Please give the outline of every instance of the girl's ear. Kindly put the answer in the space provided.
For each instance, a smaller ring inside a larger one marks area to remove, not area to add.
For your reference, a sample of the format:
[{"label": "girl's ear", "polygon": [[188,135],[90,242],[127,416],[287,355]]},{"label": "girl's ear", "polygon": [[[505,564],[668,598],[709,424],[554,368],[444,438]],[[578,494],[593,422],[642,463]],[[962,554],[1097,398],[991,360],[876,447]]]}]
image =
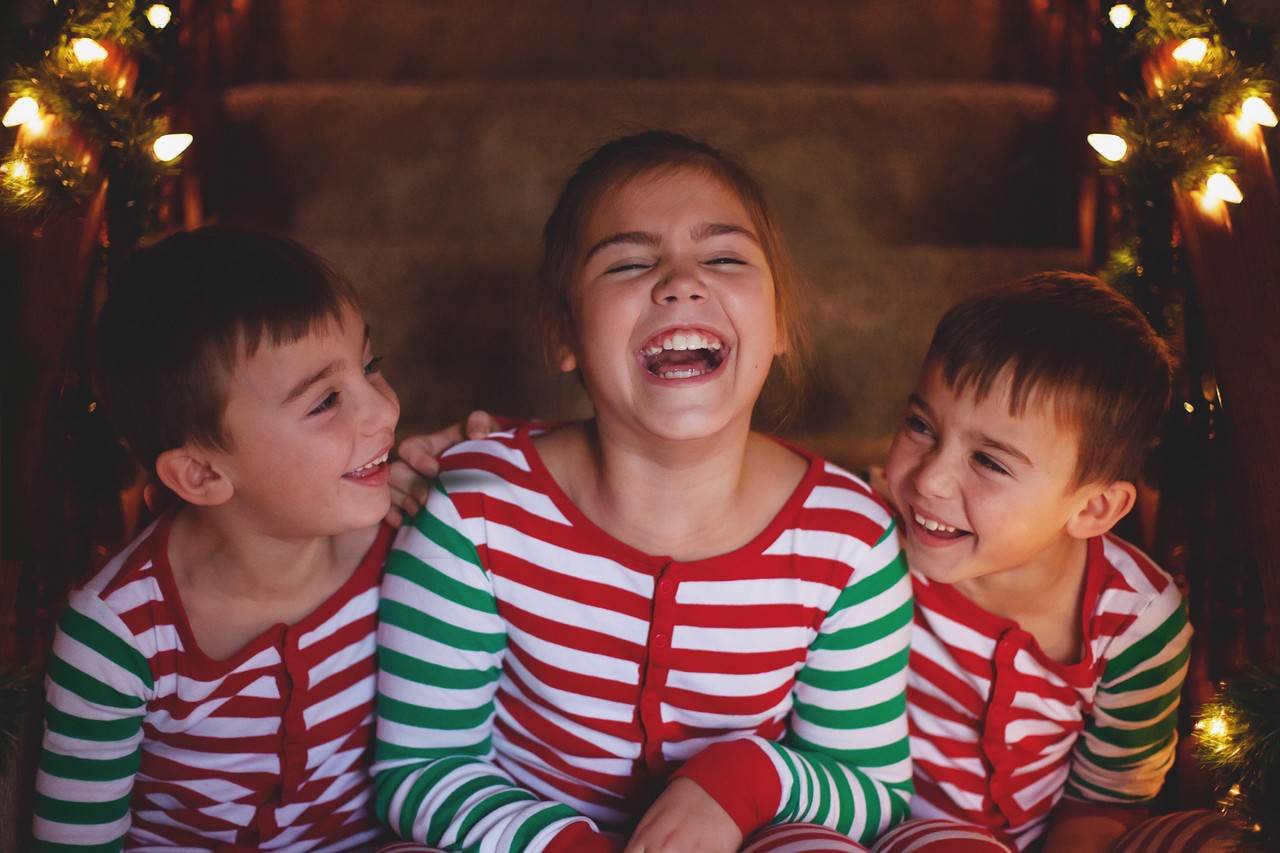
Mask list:
[{"label": "girl's ear", "polygon": [[1074,538],[1086,539],[1101,535],[1107,532],[1129,512],[1136,500],[1136,488],[1133,483],[1126,481],[1116,481],[1108,484],[1096,485],[1090,488],[1091,493],[1084,504],[1068,521],[1066,528],[1067,533]]},{"label": "girl's ear", "polygon": [[166,487],[184,501],[197,506],[215,506],[225,503],[234,494],[234,488],[230,480],[222,473],[209,453],[190,444],[161,453],[156,461],[157,476]]},{"label": "girl's ear", "polygon": [[556,350],[556,360],[559,370],[566,373],[575,371],[578,367],[576,357],[571,348],[564,344],[558,344]]}]

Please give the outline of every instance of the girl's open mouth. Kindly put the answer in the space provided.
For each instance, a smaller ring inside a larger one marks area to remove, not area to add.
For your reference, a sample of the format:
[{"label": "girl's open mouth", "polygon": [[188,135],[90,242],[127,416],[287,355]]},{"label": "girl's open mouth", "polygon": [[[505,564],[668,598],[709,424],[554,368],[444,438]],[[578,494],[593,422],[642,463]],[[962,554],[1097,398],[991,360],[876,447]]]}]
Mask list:
[{"label": "girl's open mouth", "polygon": [[683,330],[662,332],[652,338],[641,348],[640,354],[641,363],[650,374],[661,379],[676,380],[698,377],[712,373],[723,364],[730,349],[718,336],[705,330],[691,329]]}]

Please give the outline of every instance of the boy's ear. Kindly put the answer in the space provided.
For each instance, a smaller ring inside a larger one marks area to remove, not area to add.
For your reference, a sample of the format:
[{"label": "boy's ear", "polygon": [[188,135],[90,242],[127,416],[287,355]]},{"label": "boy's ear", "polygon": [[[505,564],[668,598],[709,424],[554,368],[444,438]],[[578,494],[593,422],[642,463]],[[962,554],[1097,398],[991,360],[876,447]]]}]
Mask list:
[{"label": "boy's ear", "polygon": [[217,506],[229,500],[234,492],[233,484],[220,472],[208,453],[188,445],[162,452],[156,460],[156,471],[159,478],[169,490],[188,503],[200,506]]},{"label": "boy's ear", "polygon": [[1074,538],[1086,539],[1101,535],[1107,532],[1129,512],[1136,500],[1136,488],[1133,483],[1126,481],[1116,481],[1091,487],[1086,502],[1067,523],[1067,533]]}]

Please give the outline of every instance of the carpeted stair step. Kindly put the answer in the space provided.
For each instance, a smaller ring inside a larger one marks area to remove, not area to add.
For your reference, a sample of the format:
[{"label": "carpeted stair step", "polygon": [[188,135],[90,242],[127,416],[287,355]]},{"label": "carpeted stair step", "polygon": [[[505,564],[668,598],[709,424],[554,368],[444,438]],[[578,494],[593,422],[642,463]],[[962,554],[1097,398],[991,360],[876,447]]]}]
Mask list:
[{"label": "carpeted stair step", "polygon": [[[574,417],[590,411],[575,380],[558,374],[542,359],[537,327],[533,273],[539,248],[532,242],[433,243],[427,240],[354,239],[295,233],[353,281],[362,294],[378,350],[387,356],[386,369],[403,402],[402,433],[437,427],[478,406],[514,416]],[[841,463],[860,466],[878,460],[894,430],[935,321],[948,306],[970,292],[1034,271],[1051,268],[1080,268],[1081,259],[1074,250],[920,246],[879,248],[839,241],[822,244],[809,241],[794,246],[798,269],[808,285],[807,305],[815,350],[811,392],[786,429]]]},{"label": "carpeted stair step", "polygon": [[545,81],[540,82],[377,85],[356,83],[260,84],[230,89],[225,99],[232,135],[216,147],[223,159],[222,175],[210,183],[215,210],[267,226],[332,236],[513,241],[536,239],[555,194],[584,151],[618,133],[658,126],[691,132],[740,155],[765,184],[788,234],[816,239],[916,243],[1073,245],[1074,203],[1066,169],[1054,169],[1045,140],[1057,133],[1054,92],[1043,87],[995,83],[842,84],[608,81]]},{"label": "carpeted stair step", "polygon": [[262,0],[254,4],[260,31],[268,32],[259,60],[270,79],[323,79],[436,80],[466,78],[514,79],[548,77],[601,78],[665,77],[750,79],[792,77],[850,80],[973,80],[1025,74],[1025,44],[1018,15],[1026,3],[994,0],[706,0],[694,4],[663,0],[385,0],[364,4],[348,0]]}]

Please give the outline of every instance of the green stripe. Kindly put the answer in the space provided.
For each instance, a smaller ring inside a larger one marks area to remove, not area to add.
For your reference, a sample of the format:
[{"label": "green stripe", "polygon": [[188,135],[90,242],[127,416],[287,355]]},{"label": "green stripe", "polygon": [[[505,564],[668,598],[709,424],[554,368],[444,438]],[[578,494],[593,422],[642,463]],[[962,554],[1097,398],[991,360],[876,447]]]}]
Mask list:
[{"label": "green stripe", "polygon": [[830,691],[842,691],[877,683],[889,677],[899,674],[908,667],[910,647],[906,646],[888,657],[862,668],[846,670],[823,670],[810,666],[805,667],[796,675],[796,681],[812,687]]},{"label": "green stripe", "polygon": [[913,615],[913,602],[909,597],[893,611],[868,623],[829,633],[820,634],[810,646],[811,651],[818,650],[845,651],[869,644],[881,639],[910,623]]},{"label": "green stripe", "polygon": [[42,751],[39,762],[39,768],[50,775],[69,780],[100,782],[129,778],[136,774],[140,765],[141,749],[113,759],[96,759],[59,754],[46,749]]},{"label": "green stripe", "polygon": [[375,812],[382,823],[389,824],[390,804],[398,792],[400,786],[407,777],[418,769],[416,765],[405,765],[397,767],[381,770],[376,773],[374,778],[375,792]]},{"label": "green stripe", "polygon": [[113,800],[101,802],[71,801],[57,799],[38,792],[35,796],[35,813],[46,820],[57,823],[81,825],[107,824],[117,821],[129,812],[130,804],[130,794]]},{"label": "green stripe", "polygon": [[480,669],[455,669],[418,659],[382,645],[378,651],[379,666],[384,670],[398,677],[427,686],[462,690],[477,689],[491,684],[500,678],[501,672],[499,668]]},{"label": "green stripe", "polygon": [[487,702],[478,708],[448,709],[430,707],[406,702],[379,693],[378,698],[378,717],[397,723],[418,728],[438,730],[459,730],[475,728],[487,722],[492,714],[492,702]]},{"label": "green stripe", "polygon": [[906,695],[899,694],[888,700],[865,708],[846,710],[837,710],[798,701],[794,703],[794,709],[799,716],[810,723],[828,728],[850,730],[879,725],[901,718],[906,712]]},{"label": "green stripe", "polygon": [[1118,791],[1114,791],[1091,783],[1083,779],[1074,770],[1069,774],[1068,785],[1069,791],[1074,788],[1073,794],[1078,794],[1082,799],[1096,800],[1096,796],[1089,796],[1090,792],[1098,796],[1098,794],[1131,803],[1138,803],[1150,801],[1151,797],[1142,797]]},{"label": "green stripe", "polygon": [[1187,624],[1185,607],[1179,604],[1163,623],[1145,637],[1108,662],[1104,672],[1104,682],[1113,682],[1141,663],[1154,658],[1174,640]]},{"label": "green stripe", "polygon": [[1103,769],[1116,770],[1127,770],[1140,764],[1149,758],[1168,748],[1169,743],[1168,739],[1159,740],[1147,748],[1134,752],[1129,752],[1122,756],[1102,756],[1092,751],[1087,744],[1087,740],[1083,739],[1078,740],[1076,748],[1081,758]]},{"label": "green stripe", "polygon": [[412,831],[414,823],[421,810],[422,804],[428,794],[444,777],[455,770],[465,766],[474,760],[468,757],[455,755],[432,762],[426,765],[418,777],[414,779],[402,803],[399,821],[399,832],[402,838],[412,838]]},{"label": "green stripe", "polygon": [[479,612],[496,615],[498,611],[494,597],[489,591],[475,588],[452,577],[413,554],[405,551],[394,551],[387,559],[386,572],[457,604]]},{"label": "green stripe", "polygon": [[904,737],[895,742],[865,749],[833,749],[818,746],[789,731],[784,740],[785,745],[807,752],[822,752],[852,767],[881,767],[901,762],[909,757],[909,739]]},{"label": "green stripe", "polygon": [[[496,810],[510,803],[522,800],[535,801],[536,797],[531,792],[518,788],[506,787],[499,790],[475,804],[461,821],[456,836],[459,843],[465,843],[467,836],[475,825]],[[469,850],[478,848],[480,842],[478,841],[465,848]]]},{"label": "green stripe", "polygon": [[567,805],[558,804],[540,811],[527,818],[513,838],[511,849],[517,853],[524,851],[540,832],[554,822],[578,816],[576,812]]},{"label": "green stripe", "polygon": [[136,648],[98,622],[74,609],[68,609],[63,615],[59,627],[66,634],[135,676],[150,690],[154,688],[154,680],[146,657]]},{"label": "green stripe", "polygon": [[504,649],[506,642],[506,633],[486,633],[471,631],[444,621],[410,606],[384,597],[379,604],[379,618],[386,623],[450,646],[459,650],[484,652],[494,654]]},{"label": "green stripe", "polygon": [[839,596],[828,612],[829,616],[855,604],[866,602],[891,589],[907,575],[905,560],[899,555],[882,569],[861,580],[854,574],[855,583],[844,588]]},{"label": "green stripe", "polygon": [[486,737],[475,744],[441,747],[417,746],[407,746],[379,739],[375,743],[375,761],[425,760],[435,760],[460,755],[477,757],[487,755],[491,749],[491,737]]},{"label": "green stripe", "polygon": [[503,783],[500,777],[476,777],[459,784],[445,799],[430,820],[426,836],[426,844],[439,844],[462,805],[467,799],[484,789]]},{"label": "green stripe", "polygon": [[105,684],[70,664],[55,654],[50,658],[47,673],[49,678],[56,684],[80,697],[89,703],[115,708],[131,710],[142,707],[146,702],[141,698],[123,693]]},{"label": "green stripe", "polygon": [[1181,685],[1148,701],[1129,706],[1119,707],[1105,706],[1105,713],[1109,716],[1125,722],[1139,722],[1155,718],[1179,700]]},{"label": "green stripe", "polygon": [[1172,733],[1177,721],[1177,714],[1169,713],[1166,717],[1147,726],[1131,730],[1100,726],[1090,729],[1088,733],[1104,742],[1120,748],[1129,749],[1141,748],[1165,739]]},{"label": "green stripe", "polygon": [[1104,689],[1107,695],[1113,695],[1149,689],[1164,683],[1177,674],[1186,664],[1189,658],[1189,647],[1185,647],[1172,658],[1165,662],[1142,671],[1121,682]]},{"label": "green stripe", "polygon": [[881,818],[881,810],[878,797],[870,779],[864,773],[854,773],[855,779],[862,789],[866,806],[866,818],[863,831],[858,840],[868,844],[879,834]]},{"label": "green stripe", "polygon": [[[474,544],[461,533],[431,513],[425,506],[414,518],[413,523],[416,529],[432,542],[461,559],[483,568]],[[448,500],[448,493],[437,478],[434,486]]]},{"label": "green stripe", "polygon": [[60,710],[52,705],[45,705],[45,722],[49,731],[62,735],[79,739],[102,742],[125,741],[137,735],[142,728],[142,715],[121,718],[101,720],[73,715]]}]

